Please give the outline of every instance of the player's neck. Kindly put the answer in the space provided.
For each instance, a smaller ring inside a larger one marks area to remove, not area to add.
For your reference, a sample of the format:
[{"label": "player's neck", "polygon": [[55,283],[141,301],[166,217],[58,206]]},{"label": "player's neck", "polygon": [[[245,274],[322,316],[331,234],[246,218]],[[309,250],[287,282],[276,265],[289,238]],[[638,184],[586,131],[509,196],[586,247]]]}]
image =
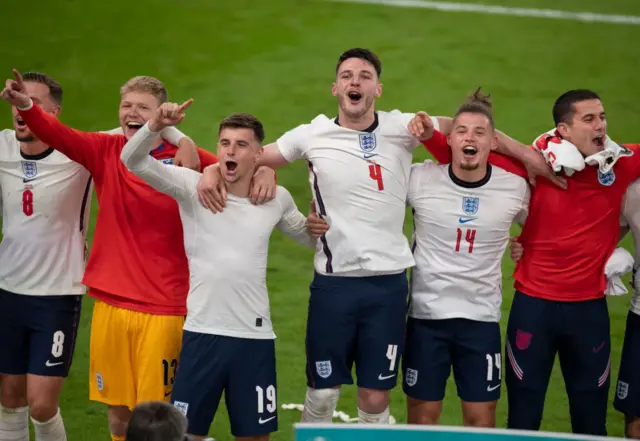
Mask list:
[{"label": "player's neck", "polygon": [[369,112],[361,117],[357,118],[350,118],[339,108],[338,117],[338,124],[342,127],[347,128],[353,130],[361,131],[365,131],[373,125],[376,120],[375,112]]},{"label": "player's neck", "polygon": [[27,142],[20,142],[20,150],[23,154],[31,156],[38,155],[48,150],[49,146],[38,140],[39,141]]},{"label": "player's neck", "polygon": [[465,170],[458,164],[451,163],[450,172],[454,181],[460,185],[469,184],[473,185],[478,184],[482,185],[487,181],[490,176],[490,172],[489,165],[480,166],[473,170]]},{"label": "player's neck", "polygon": [[251,176],[247,179],[240,179],[232,183],[226,182],[226,186],[227,192],[239,198],[248,198],[249,196],[251,184]]}]

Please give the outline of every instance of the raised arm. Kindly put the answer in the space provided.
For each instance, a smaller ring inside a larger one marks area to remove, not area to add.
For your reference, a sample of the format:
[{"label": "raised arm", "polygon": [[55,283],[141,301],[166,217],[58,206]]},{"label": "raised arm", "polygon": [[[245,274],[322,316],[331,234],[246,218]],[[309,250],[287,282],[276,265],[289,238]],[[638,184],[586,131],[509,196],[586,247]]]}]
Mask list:
[{"label": "raised arm", "polygon": [[81,164],[93,174],[103,166],[104,150],[111,143],[109,135],[97,133],[87,133],[72,129],[61,123],[55,116],[48,113],[34,103],[27,93],[25,85],[19,72],[14,69],[15,80],[7,80],[6,86],[0,94],[4,99],[17,108],[20,116],[35,136],[44,143],[59,151],[72,160]]},{"label": "raised arm", "polygon": [[276,227],[286,235],[302,245],[311,248],[315,248],[317,241],[311,234],[308,229],[307,223],[307,219],[298,209],[289,192],[280,186],[276,197],[282,208],[283,214]]},{"label": "raised arm", "polygon": [[155,189],[171,196],[181,202],[190,203],[195,195],[196,185],[200,174],[188,169],[164,164],[152,158],[149,154],[153,146],[154,141],[164,125],[181,121],[184,116],[183,111],[187,108],[191,100],[181,106],[173,103],[164,103],[158,110],[152,119],[141,128],[127,143],[121,153],[121,159],[128,169]]}]

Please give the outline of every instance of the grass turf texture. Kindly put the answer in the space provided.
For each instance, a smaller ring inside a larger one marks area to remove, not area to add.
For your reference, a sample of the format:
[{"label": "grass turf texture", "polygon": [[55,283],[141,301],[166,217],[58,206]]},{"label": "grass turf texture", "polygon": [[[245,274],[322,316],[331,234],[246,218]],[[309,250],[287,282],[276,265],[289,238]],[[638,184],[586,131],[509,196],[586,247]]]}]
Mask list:
[{"label": "grass turf texture", "polygon": [[[640,53],[631,47],[640,39],[640,27],[486,15],[295,0],[248,1],[200,0],[126,2],[122,0],[99,2],[33,0],[26,7],[19,2],[7,2],[0,20],[4,44],[0,50],[0,72],[8,78],[11,68],[48,72],[62,83],[65,93],[62,121],[81,130],[94,131],[117,127],[118,88],[133,75],[154,75],[166,83],[171,100],[196,99],[180,128],[204,147],[214,150],[218,120],[235,111],[252,112],[264,122],[270,142],[285,131],[320,114],[335,115],[337,102],[329,95],[336,59],[343,50],[360,45],[378,52],[383,62],[384,95],[378,102],[378,109],[424,110],[434,115],[452,114],[468,92],[480,85],[493,94],[498,128],[527,143],[552,126],[551,107],[556,97],[570,88],[594,88],[603,98],[611,122],[609,134],[621,142],[638,142],[637,123],[640,105],[635,98]],[[305,388],[304,335],[309,282],[312,276],[312,254],[275,231],[271,242],[268,278],[277,343],[279,403],[303,403]],[[69,440],[109,440],[105,406],[88,402],[88,355],[92,299],[86,297],[72,372],[64,388],[61,405]],[[570,432],[567,399],[557,364],[548,391],[542,430]],[[290,190],[302,211],[306,212],[310,195],[305,164],[297,163],[279,171],[279,183]],[[561,6],[567,10],[640,15],[640,4],[626,0],[571,0]],[[613,386],[616,380],[629,297],[609,299],[612,324]],[[441,423],[457,425],[462,422],[455,386],[450,380]],[[292,424],[300,419],[300,412],[279,410],[280,429],[271,439],[292,440]],[[512,263],[506,256],[503,265],[504,280],[503,329],[513,296]],[[226,412],[222,404],[210,433],[220,440],[231,440]],[[399,386],[392,393],[391,412],[400,423],[406,421],[405,399]],[[338,409],[356,415],[356,396],[354,386],[343,390]],[[561,7],[552,0],[497,1],[493,4],[543,8]],[[623,436],[622,415],[609,408],[609,435]],[[506,417],[505,389],[498,408],[498,425],[504,427]],[[9,107],[5,105],[2,127],[11,127]],[[95,223],[98,207],[94,196],[91,224]],[[425,160],[426,153],[418,148],[414,160]],[[410,215],[406,216],[406,234],[410,234]]]}]

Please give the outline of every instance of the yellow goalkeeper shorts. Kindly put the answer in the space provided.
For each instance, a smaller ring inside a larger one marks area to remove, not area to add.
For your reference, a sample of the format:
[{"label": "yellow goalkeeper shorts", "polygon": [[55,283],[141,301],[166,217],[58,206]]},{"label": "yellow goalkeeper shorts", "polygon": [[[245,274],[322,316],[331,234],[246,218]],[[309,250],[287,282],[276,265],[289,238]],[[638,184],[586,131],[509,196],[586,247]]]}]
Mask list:
[{"label": "yellow goalkeeper shorts", "polygon": [[137,403],[148,401],[169,401],[171,394],[178,364],[184,321],[184,317],[156,315],[128,310],[112,306],[96,299],[92,318],[90,344],[90,400],[114,406],[126,406],[132,410]]}]

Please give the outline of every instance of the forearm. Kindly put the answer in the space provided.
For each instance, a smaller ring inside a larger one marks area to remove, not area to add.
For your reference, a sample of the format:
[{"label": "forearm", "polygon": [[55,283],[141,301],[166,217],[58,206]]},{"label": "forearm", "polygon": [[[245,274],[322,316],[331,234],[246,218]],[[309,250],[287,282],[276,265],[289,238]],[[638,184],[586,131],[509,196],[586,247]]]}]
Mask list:
[{"label": "forearm", "polygon": [[136,174],[149,167],[149,163],[153,161],[153,159],[149,154],[153,147],[154,141],[159,134],[149,129],[148,124],[143,125],[125,145],[121,153],[121,159],[130,171]]},{"label": "forearm", "polygon": [[529,147],[499,131],[496,131],[498,141],[498,145],[496,151],[498,153],[518,160],[523,163],[526,163],[527,156],[534,153]]},{"label": "forearm", "polygon": [[279,228],[283,233],[303,246],[310,248],[315,248],[317,243],[317,239],[311,235],[307,227],[307,218],[302,213],[298,212],[294,215],[283,220]]}]

